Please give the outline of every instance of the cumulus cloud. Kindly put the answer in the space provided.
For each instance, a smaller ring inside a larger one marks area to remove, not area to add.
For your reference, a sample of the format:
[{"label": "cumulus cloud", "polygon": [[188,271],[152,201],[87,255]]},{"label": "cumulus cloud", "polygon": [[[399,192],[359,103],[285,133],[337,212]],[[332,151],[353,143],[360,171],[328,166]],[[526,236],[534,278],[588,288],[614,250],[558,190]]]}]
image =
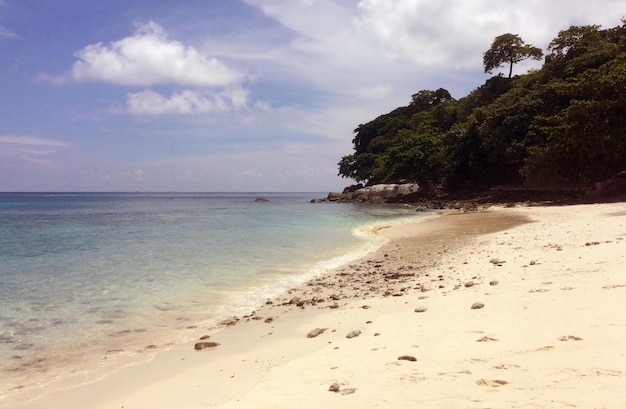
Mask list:
[{"label": "cumulus cloud", "polygon": [[[94,81],[132,87],[146,87],[157,86],[174,88],[168,96],[149,88],[140,91],[127,93],[126,105],[129,113],[139,116],[180,115],[201,115],[246,107],[248,102],[248,91],[241,86],[246,78],[240,71],[228,66],[223,62],[179,41],[169,39],[164,28],[152,21],[139,27],[133,35],[107,45],[100,43],[90,45],[75,53],[77,60],[72,66],[71,77],[77,82]],[[40,74],[40,79],[55,83],[64,83],[59,77]]]},{"label": "cumulus cloud", "polygon": [[182,115],[205,114],[213,112],[225,111],[231,108],[240,108],[246,104],[247,93],[244,89],[236,89],[222,92],[217,94],[207,95],[189,90],[174,93],[169,97],[164,96],[156,92],[149,90],[142,91],[137,93],[129,93],[127,97],[127,105],[130,113],[134,115],[155,115],[178,114]]},{"label": "cumulus cloud", "polygon": [[[518,33],[526,41],[543,48],[562,30],[573,24],[600,24],[608,27],[618,23],[624,9],[619,0],[601,0],[591,11],[587,0],[558,0],[547,2],[540,0],[530,0],[517,4],[493,0],[470,2],[466,0],[360,0],[245,0],[250,4],[259,8],[295,33],[297,37],[289,44],[296,60],[303,54],[315,59],[310,71],[311,76],[330,74],[333,79],[332,69],[344,68],[335,72],[351,72],[360,82],[366,78],[361,74],[369,74],[369,78],[379,78],[385,75],[391,76],[400,71],[405,73],[407,67],[412,67],[416,75],[425,77],[439,72],[457,70],[473,70],[480,73],[482,69],[482,55],[496,36],[508,32]],[[348,85],[351,80],[343,78]]]},{"label": "cumulus cloud", "polygon": [[215,58],[211,58],[198,52],[194,47],[186,46],[180,42],[169,40],[164,29],[153,21],[140,27],[134,35],[112,43],[108,47],[102,43],[90,45],[77,52],[75,56],[78,60],[73,64],[72,75],[76,81],[102,81],[120,85],[137,86],[149,86],[157,84],[167,84],[208,87],[226,86],[241,81],[242,75]]}]

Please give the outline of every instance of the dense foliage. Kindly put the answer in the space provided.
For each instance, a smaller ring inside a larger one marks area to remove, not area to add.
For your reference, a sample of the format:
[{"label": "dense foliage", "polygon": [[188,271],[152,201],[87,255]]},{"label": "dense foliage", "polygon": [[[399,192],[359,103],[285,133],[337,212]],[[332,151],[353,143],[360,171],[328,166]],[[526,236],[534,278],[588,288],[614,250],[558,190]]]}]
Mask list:
[{"label": "dense foliage", "polygon": [[425,187],[442,188],[447,191],[470,191],[505,184],[519,184],[554,187],[578,186],[613,176],[626,168],[626,19],[621,26],[603,30],[598,26],[573,26],[563,31],[550,43],[543,67],[524,75],[511,78],[496,75],[464,98],[455,101],[445,89],[423,90],[413,95],[409,105],[397,109],[355,129],[354,153],[343,157],[339,163],[339,175],[369,184],[414,181]]}]

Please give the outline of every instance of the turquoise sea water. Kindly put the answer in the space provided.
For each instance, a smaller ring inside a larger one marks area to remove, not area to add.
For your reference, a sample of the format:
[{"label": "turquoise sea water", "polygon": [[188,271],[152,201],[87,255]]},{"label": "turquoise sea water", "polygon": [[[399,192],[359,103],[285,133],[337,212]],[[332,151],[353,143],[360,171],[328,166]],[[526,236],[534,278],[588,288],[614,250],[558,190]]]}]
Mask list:
[{"label": "turquoise sea water", "polygon": [[[0,193],[0,405],[16,395],[34,395],[46,387],[90,381],[114,367],[148,359],[154,352],[194,339],[225,317],[249,313],[268,298],[323,272],[364,254],[379,245],[367,229],[374,223],[416,215],[411,208],[331,203],[311,204],[310,199],[325,196],[321,193],[159,194],[18,194]],[[267,203],[254,202],[258,196],[270,199]]]}]

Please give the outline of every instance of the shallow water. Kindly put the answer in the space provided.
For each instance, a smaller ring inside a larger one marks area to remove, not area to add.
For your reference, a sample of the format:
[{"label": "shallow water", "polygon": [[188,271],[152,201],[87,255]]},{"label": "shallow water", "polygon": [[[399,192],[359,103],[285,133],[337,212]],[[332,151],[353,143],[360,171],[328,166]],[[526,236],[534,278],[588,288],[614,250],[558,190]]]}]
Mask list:
[{"label": "shallow water", "polygon": [[[261,194],[257,193],[212,194],[0,194],[0,398],[32,393],[52,383],[67,384],[88,381],[114,367],[147,359],[156,351],[193,339],[206,332],[225,316],[247,314],[267,299],[307,279],[360,256],[380,245],[366,227],[373,223],[415,215],[410,208],[329,203],[311,204],[309,199],[324,196],[320,193]],[[268,198],[269,203],[258,203],[253,200],[260,196]]]}]

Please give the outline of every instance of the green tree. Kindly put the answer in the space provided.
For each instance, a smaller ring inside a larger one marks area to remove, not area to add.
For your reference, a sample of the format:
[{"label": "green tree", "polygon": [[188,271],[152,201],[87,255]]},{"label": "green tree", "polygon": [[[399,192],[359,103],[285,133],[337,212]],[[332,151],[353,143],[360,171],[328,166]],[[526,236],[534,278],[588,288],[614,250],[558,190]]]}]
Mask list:
[{"label": "green tree", "polygon": [[544,54],[541,49],[525,43],[518,34],[506,33],[495,38],[489,50],[484,53],[483,58],[485,73],[490,73],[495,69],[505,64],[509,64],[509,79],[512,75],[513,64],[529,58],[540,60]]}]

